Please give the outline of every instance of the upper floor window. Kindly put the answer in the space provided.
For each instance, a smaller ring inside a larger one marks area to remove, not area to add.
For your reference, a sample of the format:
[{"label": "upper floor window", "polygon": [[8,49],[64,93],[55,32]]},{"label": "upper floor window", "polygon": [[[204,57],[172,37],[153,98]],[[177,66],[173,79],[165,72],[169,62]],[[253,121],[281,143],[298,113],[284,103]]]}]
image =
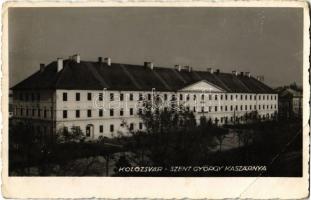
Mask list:
[{"label": "upper floor window", "polygon": [[67,117],[67,110],[63,110],[63,118],[66,119]]},{"label": "upper floor window", "polygon": [[250,95],[250,100],[252,100],[252,95]]},{"label": "upper floor window", "polygon": [[63,94],[63,101],[67,101],[67,93],[65,91]]},{"label": "upper floor window", "polygon": [[167,94],[164,94],[164,100],[167,100],[168,98]]},{"label": "upper floor window", "polygon": [[92,100],[92,93],[87,93],[87,100],[90,101]]},{"label": "upper floor window", "polygon": [[217,106],[215,106],[215,112],[217,112]]},{"label": "upper floor window", "polygon": [[243,100],[243,95],[240,95],[240,100]]},{"label": "upper floor window", "polygon": [[245,110],[247,110],[247,105],[245,105]]},{"label": "upper floor window", "polygon": [[[122,93],[120,93],[120,101],[123,101],[124,99],[124,94]],[[110,98],[112,98],[112,99],[111,102],[112,100],[113,102],[113,97],[111,97],[111,95],[110,93]]]},{"label": "upper floor window", "polygon": [[47,116],[47,111],[48,110],[44,109],[44,118],[48,117]]},{"label": "upper floor window", "polygon": [[256,100],[256,95],[254,95],[254,100]]},{"label": "upper floor window", "polygon": [[89,110],[87,110],[87,117],[92,117],[92,112],[89,108]]},{"label": "upper floor window", "polygon": [[245,100],[247,100],[247,96],[249,95],[245,95]]},{"label": "upper floor window", "polygon": [[220,95],[220,100],[223,100],[223,95]]},{"label": "upper floor window", "polygon": [[194,102],[196,99],[196,95],[194,93],[193,98]]},{"label": "upper floor window", "polygon": [[103,101],[103,93],[99,93],[99,101]]},{"label": "upper floor window", "polygon": [[190,100],[190,96],[191,95],[187,94],[186,99],[188,102]]},{"label": "upper floor window", "polygon": [[204,100],[204,94],[201,95],[201,100]]},{"label": "upper floor window", "polygon": [[80,93],[76,93],[76,101],[80,101]]},{"label": "upper floor window", "polygon": [[120,116],[123,116],[124,115],[124,111],[122,107],[120,110]]},{"label": "upper floor window", "polygon": [[133,115],[133,108],[130,108],[130,115]]},{"label": "upper floor window", "polygon": [[139,128],[140,130],[143,129],[143,123],[140,122],[139,124]]},{"label": "upper floor window", "polygon": [[184,95],[180,94],[180,100],[183,100],[183,96]]},{"label": "upper floor window", "polygon": [[151,100],[151,94],[148,94],[148,100]]},{"label": "upper floor window", "polygon": [[103,115],[103,109],[99,109],[99,117],[102,117]]},{"label": "upper floor window", "polygon": [[128,128],[132,131],[134,128],[134,124],[132,123],[130,123],[130,128]]},{"label": "upper floor window", "polygon": [[32,109],[32,116],[35,116],[35,109]]},{"label": "upper floor window", "polygon": [[233,100],[233,95],[230,95],[230,99]]},{"label": "upper floor window", "polygon": [[110,101],[114,101],[114,93],[110,93]]},{"label": "upper floor window", "polygon": [[225,96],[225,100],[229,99],[228,98],[227,93]]},{"label": "upper floor window", "polygon": [[99,128],[99,132],[102,133],[103,133],[103,125],[100,125]]},{"label": "upper floor window", "polygon": [[129,100],[132,101],[133,101],[133,94],[131,92],[129,95]]},{"label": "upper floor window", "polygon": [[265,95],[263,95],[263,100],[265,100]]},{"label": "upper floor window", "polygon": [[218,95],[216,93],[215,98],[216,101],[218,96]]},{"label": "upper floor window", "polygon": [[209,100],[212,100],[212,95],[210,93],[209,98]]},{"label": "upper floor window", "polygon": [[110,116],[114,116],[114,110],[112,109],[110,109]]},{"label": "upper floor window", "polygon": [[[139,94],[139,101],[142,101],[143,100],[143,96],[140,92]],[[166,93],[164,96],[165,97],[166,96],[167,97]],[[166,99],[165,98],[165,100],[166,100]]]},{"label": "upper floor window", "polygon": [[112,123],[110,126],[110,132],[114,132],[114,125]]},{"label": "upper floor window", "polygon": [[80,110],[76,110],[76,118],[80,118]]}]

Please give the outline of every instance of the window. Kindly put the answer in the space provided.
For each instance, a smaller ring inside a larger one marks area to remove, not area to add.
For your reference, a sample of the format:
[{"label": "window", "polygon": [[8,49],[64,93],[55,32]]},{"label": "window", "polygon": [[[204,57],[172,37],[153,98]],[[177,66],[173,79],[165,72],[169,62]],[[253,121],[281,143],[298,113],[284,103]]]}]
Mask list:
[{"label": "window", "polygon": [[245,110],[247,110],[247,105],[245,105]]},{"label": "window", "polygon": [[112,93],[110,93],[110,101],[114,101],[114,94]]},{"label": "window", "polygon": [[245,95],[245,100],[247,100],[247,96],[249,95]]},{"label": "window", "polygon": [[90,101],[92,100],[92,93],[87,93],[87,100]]},{"label": "window", "polygon": [[252,110],[252,105],[250,105],[250,110]]},{"label": "window", "polygon": [[236,104],[235,109],[237,112],[238,110],[238,106]]},{"label": "window", "polygon": [[63,95],[63,101],[67,101],[67,93],[64,92]]},{"label": "window", "polygon": [[[142,109],[140,108],[139,107],[138,114],[142,114]],[[165,107],[164,110],[165,111],[168,111],[166,110],[165,109],[167,108]]]},{"label": "window", "polygon": [[80,101],[80,93],[76,93],[76,101]]},{"label": "window", "polygon": [[32,116],[35,116],[35,109],[32,109]]},{"label": "window", "polygon": [[41,115],[41,109],[38,109],[38,117],[42,116]]},{"label": "window", "polygon": [[184,95],[180,94],[180,100],[183,100],[183,96]]},{"label": "window", "polygon": [[188,102],[190,100],[190,96],[191,95],[187,94],[186,99]]},{"label": "window", "polygon": [[151,100],[151,94],[148,94],[148,100]]},{"label": "window", "polygon": [[80,110],[76,110],[76,118],[80,118]]},{"label": "window", "polygon": [[218,97],[217,93],[215,96],[215,100],[217,100],[217,95]]},{"label": "window", "polygon": [[227,111],[227,106],[225,106],[225,111]]},{"label": "window", "polygon": [[204,94],[201,95],[201,100],[204,100]]},{"label": "window", "polygon": [[223,100],[223,95],[220,95],[220,99]]},{"label": "window", "polygon": [[99,93],[99,101],[103,101],[103,93]]},{"label": "window", "polygon": [[139,125],[139,129],[142,130],[143,128],[143,123],[140,122]]},{"label": "window", "polygon": [[[142,101],[143,99],[143,97],[141,93],[139,93],[139,100]],[[165,95],[164,94],[164,96],[165,96]],[[167,97],[167,96],[166,95],[166,97]]]},{"label": "window", "polygon": [[276,101],[277,97],[275,94],[275,99]]},{"label": "window", "polygon": [[254,100],[256,100],[256,95],[254,95]]},{"label": "window", "polygon": [[23,116],[23,108],[21,108],[20,111],[20,115]]},{"label": "window", "polygon": [[256,105],[254,105],[254,109],[256,110]]},{"label": "window", "polygon": [[102,117],[103,115],[103,109],[99,109],[99,117]]},{"label": "window", "polygon": [[131,92],[129,95],[129,100],[132,101],[133,101],[133,94]]},{"label": "window", "polygon": [[225,96],[225,100],[229,99],[227,97],[227,93]]},{"label": "window", "polygon": [[230,99],[233,100],[233,95],[230,95]]},{"label": "window", "polygon": [[168,98],[167,94],[164,94],[164,100],[167,100]]},{"label": "window", "polygon": [[240,95],[240,100],[243,100],[243,95]]},{"label": "window", "polygon": [[260,111],[261,108],[261,105],[258,106]]},{"label": "window", "polygon": [[265,100],[265,95],[263,95],[263,100]]},{"label": "window", "polygon": [[238,100],[238,95],[236,95],[235,99]]},{"label": "window", "polygon": [[250,100],[252,100],[252,95],[250,95]]},{"label": "window", "polygon": [[128,128],[132,131],[134,128],[134,124],[132,123],[130,123],[130,128]]},{"label": "window", "polygon": [[102,133],[103,133],[103,125],[100,125],[99,128],[99,132]]},{"label": "window", "polygon": [[243,106],[241,104],[240,108],[241,112],[243,110]]},{"label": "window", "polygon": [[[124,99],[124,94],[122,93],[120,93],[120,101],[123,101]],[[113,101],[113,95],[110,94],[110,100]]]},{"label": "window", "polygon": [[212,100],[212,95],[210,93],[209,98],[209,100]]},{"label": "window", "polygon": [[26,108],[26,116],[30,115],[29,114],[29,110],[30,109]]},{"label": "window", "polygon": [[133,108],[130,108],[130,114],[132,117],[133,113]]},{"label": "window", "polygon": [[114,125],[111,124],[110,127],[110,132],[114,132]]},{"label": "window", "polygon": [[204,112],[204,107],[202,105],[201,110],[201,112]]},{"label": "window", "polygon": [[67,117],[67,110],[63,110],[63,118],[66,119]]},{"label": "window", "polygon": [[209,106],[209,112],[211,112],[212,108],[213,107]]},{"label": "window", "polygon": [[261,95],[258,95],[258,99],[261,100]]},{"label": "window", "polygon": [[233,106],[231,104],[230,109],[230,111],[233,111]]},{"label": "window", "polygon": [[123,116],[124,115],[124,111],[122,107],[120,110],[120,116]]},{"label": "window", "polygon": [[217,112],[217,106],[215,106],[215,112]]},{"label": "window", "polygon": [[114,116],[114,109],[110,109],[110,116]]},{"label": "window", "polygon": [[90,109],[88,110],[87,111],[87,117],[92,117],[92,113]]},{"label": "window", "polygon": [[269,95],[267,95],[267,100],[269,100]]},{"label": "window", "polygon": [[263,105],[263,109],[265,109],[265,105]]},{"label": "window", "polygon": [[196,95],[194,93],[193,98],[194,102],[196,99]]},{"label": "window", "polygon": [[48,117],[47,116],[47,111],[48,110],[44,109],[44,118]]},{"label": "window", "polygon": [[193,110],[193,112],[196,112],[196,107],[194,105]]},{"label": "window", "polygon": [[276,103],[274,106],[275,110],[276,108]]},{"label": "window", "polygon": [[223,106],[220,106],[220,110],[223,111]]}]

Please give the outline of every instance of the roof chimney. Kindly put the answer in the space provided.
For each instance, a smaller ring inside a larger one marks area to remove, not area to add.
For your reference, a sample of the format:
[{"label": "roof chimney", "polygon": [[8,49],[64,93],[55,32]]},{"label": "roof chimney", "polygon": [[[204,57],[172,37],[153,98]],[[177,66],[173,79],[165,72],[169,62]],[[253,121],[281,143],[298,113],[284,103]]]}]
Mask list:
[{"label": "roof chimney", "polygon": [[180,73],[181,69],[181,65],[177,64],[176,66],[175,64],[175,69],[179,71]]},{"label": "roof chimney", "polygon": [[236,76],[238,75],[238,72],[234,70],[233,72],[232,70],[232,74]]},{"label": "roof chimney", "polygon": [[102,63],[102,57],[98,57],[98,62],[101,63]]},{"label": "roof chimney", "polygon": [[72,56],[69,58],[75,61],[75,62],[80,63],[80,55],[78,54],[76,54]]},{"label": "roof chimney", "polygon": [[61,58],[57,58],[57,72],[61,71],[63,68],[63,59]]},{"label": "roof chimney", "polygon": [[262,76],[257,76],[257,80],[263,82],[264,80],[264,76],[260,75]]},{"label": "roof chimney", "polygon": [[245,72],[245,76],[246,76],[250,78],[251,77],[251,73],[249,72]]},{"label": "roof chimney", "polygon": [[105,63],[109,66],[111,66],[111,58],[109,57],[105,57],[107,58],[104,58]]},{"label": "roof chimney", "polygon": [[213,69],[211,68],[207,68],[207,71],[212,74],[213,74]]},{"label": "roof chimney", "polygon": [[154,66],[153,62],[144,62],[144,66],[150,68],[152,71],[154,67]]},{"label": "roof chimney", "polygon": [[40,66],[40,72],[43,72],[45,67],[45,64],[41,63]]},{"label": "roof chimney", "polygon": [[189,66],[184,66],[184,69],[188,71],[188,72],[192,72],[191,71],[192,68]]}]

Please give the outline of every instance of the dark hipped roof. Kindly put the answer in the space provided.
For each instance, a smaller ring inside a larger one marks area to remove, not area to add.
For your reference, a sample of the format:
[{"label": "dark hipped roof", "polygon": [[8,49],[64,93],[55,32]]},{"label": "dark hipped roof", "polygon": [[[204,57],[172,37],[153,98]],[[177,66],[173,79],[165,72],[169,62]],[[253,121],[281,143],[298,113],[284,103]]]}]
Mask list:
[{"label": "dark hipped roof", "polygon": [[213,84],[221,88],[227,92],[238,93],[275,93],[271,88],[254,78],[240,75],[236,76],[230,73],[215,72],[212,74],[206,71],[191,71],[183,70],[179,71],[173,68],[155,67],[152,70],[144,66],[114,63],[109,66],[104,63],[84,61],[78,63],[72,60],[64,60],[63,69],[59,72],[57,72],[57,62],[55,61],[46,66],[43,71],[39,71],[12,87],[13,90],[34,89],[69,89],[92,90],[101,90],[106,87],[109,90],[142,91],[150,91],[153,87],[158,91],[177,91],[191,84],[204,80]]}]

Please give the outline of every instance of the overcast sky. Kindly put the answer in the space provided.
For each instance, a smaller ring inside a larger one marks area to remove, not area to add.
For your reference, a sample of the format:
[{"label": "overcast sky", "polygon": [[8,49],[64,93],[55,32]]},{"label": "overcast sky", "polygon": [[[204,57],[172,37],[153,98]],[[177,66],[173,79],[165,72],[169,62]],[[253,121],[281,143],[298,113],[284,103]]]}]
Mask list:
[{"label": "overcast sky", "polygon": [[80,54],[82,60],[97,60],[97,56],[111,57],[113,62],[136,64],[141,64],[145,61],[153,61],[156,66],[172,67],[176,64],[189,65],[198,70],[205,70],[208,66],[228,73],[233,70],[244,71],[250,71],[252,75],[264,75],[266,83],[273,87],[288,84],[294,81],[301,85],[302,81],[303,21],[303,10],[298,8],[145,8],[11,8],[9,12],[9,47],[10,87],[37,71],[40,63],[50,63],[58,57],[66,58],[76,53]]}]

